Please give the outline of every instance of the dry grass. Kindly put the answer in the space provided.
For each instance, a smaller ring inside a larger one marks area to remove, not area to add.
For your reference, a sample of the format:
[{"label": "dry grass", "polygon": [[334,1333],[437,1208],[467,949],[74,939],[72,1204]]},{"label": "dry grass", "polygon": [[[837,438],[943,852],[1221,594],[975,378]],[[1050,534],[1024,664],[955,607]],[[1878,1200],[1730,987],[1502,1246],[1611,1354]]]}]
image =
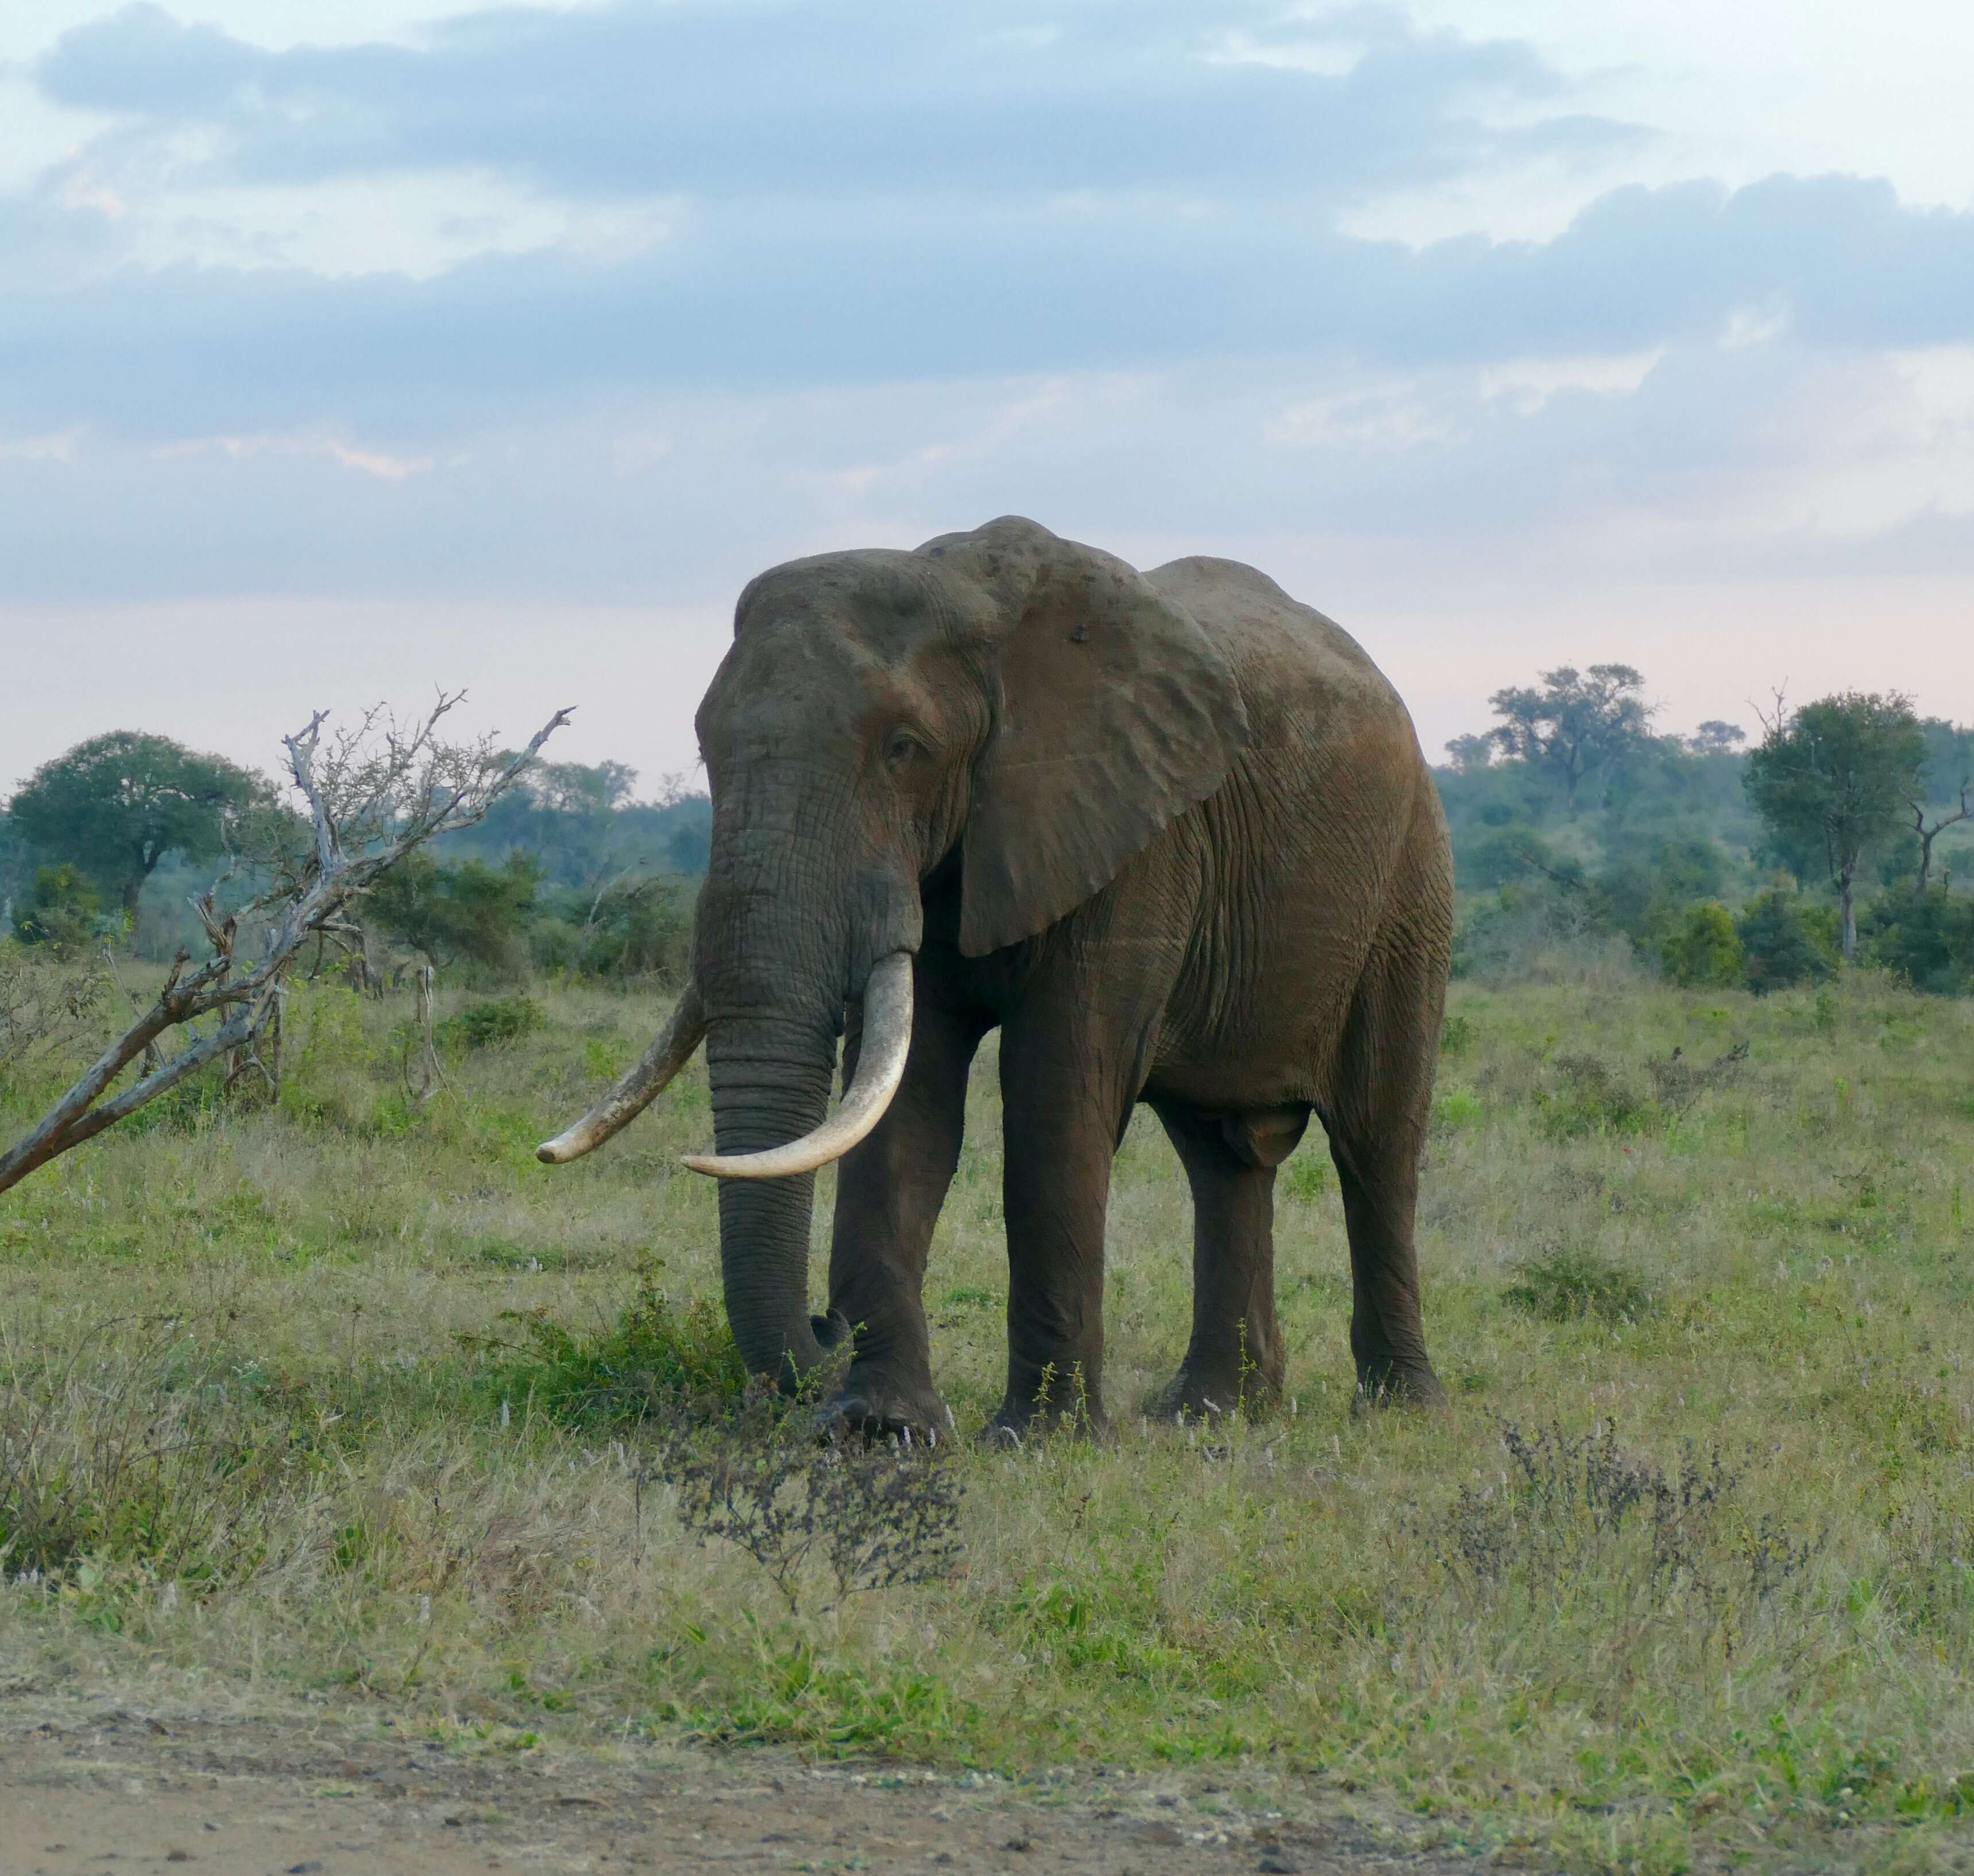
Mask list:
[{"label": "dry grass", "polygon": [[[960,1576],[789,1609],[747,1556],[687,1533],[635,1426],[570,1418],[497,1340],[502,1311],[534,1312],[605,1346],[647,1271],[680,1308],[717,1289],[713,1191],[672,1166],[710,1131],[697,1071],[605,1154],[563,1170],[536,1166],[528,1150],[640,1047],[662,1012],[653,999],[543,989],[543,1028],[454,1056],[448,1094],[418,1110],[402,1097],[395,1007],[298,995],[293,1074],[281,1108],[221,1111],[196,1099],[61,1163],[0,1200],[0,1478],[42,1481],[40,1550],[17,1548],[0,1600],[0,1677],[33,1685],[90,1681],[205,1704],[308,1697],[369,1703],[521,1743],[546,1728],[671,1730],[1011,1766],[1087,1757],[1287,1768],[1402,1809],[1446,1838],[1558,1855],[1572,1868],[1670,1871],[1750,1856],[1933,1869],[1963,1855],[1958,1819],[1974,1799],[1973,1247],[1963,1213],[1974,1141],[1974,1012],[1854,976],[1827,992],[1765,999],[1582,985],[1458,995],[1425,1192],[1428,1333],[1456,1405],[1444,1417],[1349,1416],[1346,1262],[1335,1187],[1313,1142],[1284,1169],[1279,1241],[1293,1409],[1272,1420],[1178,1433],[1126,1412],[1177,1361],[1189,1312],[1184,1182],[1155,1123],[1134,1124],[1117,1169],[1108,1305],[1115,1447],[962,1456]],[[991,1058],[927,1282],[938,1376],[963,1427],[998,1401],[1005,1285]],[[1665,1064],[1715,1064],[1746,1038],[1748,1058],[1697,1086]],[[1516,1304],[1545,1269],[1560,1302]]]}]

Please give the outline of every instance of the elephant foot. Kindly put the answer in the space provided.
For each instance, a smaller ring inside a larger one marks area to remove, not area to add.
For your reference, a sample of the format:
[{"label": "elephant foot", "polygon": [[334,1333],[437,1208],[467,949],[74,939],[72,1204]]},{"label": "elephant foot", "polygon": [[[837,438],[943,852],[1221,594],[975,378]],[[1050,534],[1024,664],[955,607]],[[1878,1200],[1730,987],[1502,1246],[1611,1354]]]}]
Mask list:
[{"label": "elephant foot", "polygon": [[911,1384],[877,1372],[861,1372],[853,1366],[841,1388],[825,1403],[818,1419],[826,1431],[848,1432],[871,1440],[884,1439],[936,1447],[954,1438],[952,1414],[929,1383]]},{"label": "elephant foot", "polygon": [[1360,1373],[1352,1406],[1353,1415],[1360,1415],[1386,1405],[1436,1409],[1445,1408],[1448,1399],[1444,1388],[1429,1363],[1421,1362],[1415,1364],[1389,1366],[1380,1370]]},{"label": "elephant foot", "polygon": [[1184,1364],[1171,1380],[1147,1398],[1143,1410],[1149,1417],[1180,1422],[1208,1420],[1238,1412],[1252,1416],[1277,1405],[1281,1395],[1281,1381],[1250,1368],[1243,1374],[1227,1368]]}]

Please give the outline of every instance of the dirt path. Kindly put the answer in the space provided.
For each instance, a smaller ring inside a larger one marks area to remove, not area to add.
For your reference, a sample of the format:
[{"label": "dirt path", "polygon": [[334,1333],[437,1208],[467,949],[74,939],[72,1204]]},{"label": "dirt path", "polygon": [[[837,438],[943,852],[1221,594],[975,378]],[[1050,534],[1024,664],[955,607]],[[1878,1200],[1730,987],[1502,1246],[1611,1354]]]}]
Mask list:
[{"label": "dirt path", "polygon": [[670,1872],[726,1866],[766,1871],[1035,1871],[1058,1868],[1148,1876],[1184,1871],[1411,1872],[1419,1876],[1475,1868],[1465,1856],[1406,1856],[1343,1820],[1319,1824],[1235,1805],[1177,1779],[1118,1776],[1018,1785],[886,1768],[808,1767],[787,1753],[648,1748],[611,1753],[478,1753],[285,1720],[159,1721],[126,1711],[34,1710],[24,1701],[0,1714],[0,1876],[55,1876],[189,1866],[195,1876],[478,1876],[485,1871]]}]

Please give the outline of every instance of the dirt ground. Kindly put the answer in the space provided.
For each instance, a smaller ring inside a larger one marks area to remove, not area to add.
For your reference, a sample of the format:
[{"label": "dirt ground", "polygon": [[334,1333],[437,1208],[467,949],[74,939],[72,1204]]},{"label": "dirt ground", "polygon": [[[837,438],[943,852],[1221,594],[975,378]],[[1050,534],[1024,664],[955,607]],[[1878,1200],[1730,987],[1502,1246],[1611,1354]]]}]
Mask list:
[{"label": "dirt ground", "polygon": [[1462,1854],[1407,1855],[1353,1822],[1289,1815],[1212,1791],[1205,1782],[1125,1773],[1012,1783],[879,1766],[807,1766],[789,1753],[638,1746],[606,1753],[552,1748],[503,1753],[288,1719],[195,1720],[12,1701],[0,1711],[0,1876],[146,1870],[182,1862],[214,1876],[477,1876],[482,1871],[687,1871],[718,1865],[772,1871],[1035,1871],[1063,1867],[1117,1876],[1236,1871],[1430,1876],[1477,1866]]}]

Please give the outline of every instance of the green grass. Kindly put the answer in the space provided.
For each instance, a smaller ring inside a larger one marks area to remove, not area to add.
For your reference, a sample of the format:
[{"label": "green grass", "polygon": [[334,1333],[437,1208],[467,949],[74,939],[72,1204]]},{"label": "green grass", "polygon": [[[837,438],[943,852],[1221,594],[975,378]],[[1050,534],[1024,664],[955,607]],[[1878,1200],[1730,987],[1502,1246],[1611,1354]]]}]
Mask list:
[{"label": "green grass", "polygon": [[[1667,1871],[1743,1861],[1931,1870],[1964,1855],[1974,1792],[1974,1005],[1924,1000],[1857,975],[1776,997],[1599,986],[1455,994],[1421,1202],[1428,1333],[1455,1405],[1442,1416],[1350,1413],[1348,1271],[1339,1200],[1317,1131],[1283,1170],[1277,1241],[1291,1405],[1274,1418],[1181,1430],[1141,1422],[1136,1405],[1175,1366],[1187,1334],[1190,1228],[1182,1176],[1155,1122],[1134,1122],[1116,1169],[1107,1304],[1113,1447],[1049,1442],[1012,1458],[962,1452],[964,1554],[956,1579],[868,1593],[799,1618],[746,1556],[683,1530],[638,1429],[652,1402],[733,1378],[718,1316],[716,1193],[676,1162],[711,1136],[700,1066],[602,1153],[559,1169],[530,1156],[644,1044],[664,1012],[657,999],[537,988],[543,1025],[457,1055],[433,1100],[406,1099],[398,1034],[408,1005],[297,989],[280,1104],[194,1099],[56,1163],[0,1204],[0,1682],[159,1690],[215,1705],[326,1697],[523,1735],[680,1732],[1012,1769],[1085,1760],[1303,1779],[1438,1838],[1595,1869]],[[937,1377],[963,1429],[998,1403],[1004,1347],[999,1130],[989,1049],[926,1284]],[[0,1100],[0,1128],[18,1132],[54,1071]],[[812,1286],[820,1303],[830,1194],[823,1179]]]}]

